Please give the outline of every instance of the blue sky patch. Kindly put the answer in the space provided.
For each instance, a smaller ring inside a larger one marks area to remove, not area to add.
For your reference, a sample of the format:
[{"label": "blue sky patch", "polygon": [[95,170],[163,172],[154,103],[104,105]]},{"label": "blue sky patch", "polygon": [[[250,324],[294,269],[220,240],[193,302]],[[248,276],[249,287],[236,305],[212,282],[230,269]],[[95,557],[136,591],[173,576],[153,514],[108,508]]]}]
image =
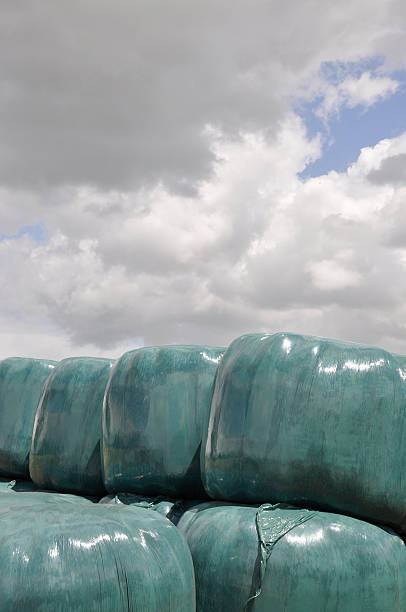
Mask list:
[{"label": "blue sky patch", "polygon": [[406,131],[406,71],[397,71],[387,75],[375,72],[382,62],[378,59],[355,64],[327,64],[322,67],[321,73],[329,82],[336,85],[349,76],[360,77],[363,72],[370,71],[378,76],[388,76],[400,83],[396,92],[367,109],[361,106],[340,109],[339,113],[330,116],[327,126],[315,113],[323,98],[318,97],[309,103],[297,105],[296,112],[304,119],[309,139],[321,133],[323,150],[321,158],[308,165],[299,176],[304,179],[325,174],[332,170],[340,172],[345,171],[347,167],[356,161],[362,147],[373,146],[383,139],[397,137]]},{"label": "blue sky patch", "polygon": [[17,240],[21,238],[26,235],[30,237],[37,243],[44,243],[46,240],[47,234],[45,226],[41,223],[38,224],[22,226],[17,233],[12,235],[8,235],[0,233],[0,242],[7,240]]}]

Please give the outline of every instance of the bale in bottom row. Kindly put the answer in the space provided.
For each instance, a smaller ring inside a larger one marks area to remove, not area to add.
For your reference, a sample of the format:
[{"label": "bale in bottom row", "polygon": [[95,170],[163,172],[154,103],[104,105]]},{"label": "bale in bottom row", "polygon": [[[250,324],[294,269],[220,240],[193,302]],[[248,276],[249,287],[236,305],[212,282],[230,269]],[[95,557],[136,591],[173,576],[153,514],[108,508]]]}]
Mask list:
[{"label": "bale in bottom row", "polygon": [[393,532],[347,516],[265,504],[258,508],[207,502],[185,511],[177,526],[185,535],[191,551],[195,568],[197,607],[198,612],[241,612],[248,610],[259,612],[331,612],[404,612],[406,608],[406,548],[402,540]]},{"label": "bale in bottom row", "polygon": [[281,504],[256,507],[235,505],[227,502],[177,502],[160,498],[150,499],[127,494],[106,497],[102,502],[118,505],[128,504],[134,508],[141,505],[167,517],[176,524],[185,537],[192,553],[195,570],[197,606],[197,612],[246,612],[360,612],[404,612],[406,608],[406,548],[401,538],[389,529],[380,527],[346,516],[295,508]]},{"label": "bale in bottom row", "polygon": [[[32,612],[69,612],[81,610],[103,612],[195,612],[195,592],[193,566],[188,547],[176,527],[157,513],[123,506],[111,506],[72,504],[46,504],[28,508],[13,508],[10,512],[0,510],[0,531],[1,535],[0,576],[1,610],[5,612],[17,611]],[[11,494],[4,497],[15,497]]]}]

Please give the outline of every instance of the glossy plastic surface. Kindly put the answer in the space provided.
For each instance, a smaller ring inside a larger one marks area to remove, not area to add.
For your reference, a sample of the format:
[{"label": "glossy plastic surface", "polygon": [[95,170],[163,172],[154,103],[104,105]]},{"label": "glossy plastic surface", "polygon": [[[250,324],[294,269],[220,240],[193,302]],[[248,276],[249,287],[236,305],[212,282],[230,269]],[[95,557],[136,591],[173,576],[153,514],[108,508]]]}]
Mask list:
[{"label": "glossy plastic surface", "polygon": [[23,478],[29,478],[29,456],[35,413],[46,381],[57,362],[46,360],[12,357],[0,361],[0,476]]},{"label": "glossy plastic surface", "polygon": [[124,506],[92,504],[51,504],[2,512],[0,505],[1,563],[0,583],[2,611],[47,612],[71,612],[76,611],[97,612],[191,612],[195,611],[193,565],[187,545],[176,527],[157,513]]},{"label": "glossy plastic surface", "polygon": [[116,363],[106,391],[103,413],[103,453],[105,484],[109,492],[124,491],[144,495],[198,498],[204,496],[200,473],[200,453],[202,437],[207,427],[211,399],[217,367],[224,349],[202,346],[168,346],[143,348],[125,353]]},{"label": "glossy plastic surface", "polygon": [[30,472],[33,482],[42,488],[101,496],[105,493],[102,480],[101,465],[101,417],[104,393],[113,362],[113,360],[85,357],[67,358],[58,363],[47,383],[36,414],[30,458]]},{"label": "glossy plastic surface", "polygon": [[213,502],[190,508],[179,521],[178,527],[184,534],[191,550],[195,569],[197,612],[244,612],[248,610],[258,612],[377,612],[403,612],[406,608],[406,548],[402,540],[393,532],[347,516],[267,505],[260,508],[230,505]]},{"label": "glossy plastic surface", "polygon": [[221,361],[214,392],[206,448],[202,456],[205,487],[212,498],[252,503],[278,501],[335,510],[401,528],[405,527],[406,475],[406,438],[406,370],[402,369],[397,358],[382,349],[292,334],[282,333],[271,335],[254,334],[241,337],[232,343]]}]

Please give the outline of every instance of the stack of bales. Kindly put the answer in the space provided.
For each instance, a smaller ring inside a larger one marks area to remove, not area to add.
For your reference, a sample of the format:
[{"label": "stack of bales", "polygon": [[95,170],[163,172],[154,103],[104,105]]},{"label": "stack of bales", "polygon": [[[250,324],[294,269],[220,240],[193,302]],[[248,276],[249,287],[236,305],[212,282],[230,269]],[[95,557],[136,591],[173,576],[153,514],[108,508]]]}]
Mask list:
[{"label": "stack of bales", "polygon": [[[381,349],[290,334],[281,334],[248,335],[235,340],[227,351],[218,372],[203,460],[204,487],[211,497],[233,503],[232,507],[213,508],[192,514],[189,510],[179,524],[186,534],[195,563],[198,609],[209,610],[215,605],[224,610],[243,610],[247,603],[255,610],[315,611],[406,610],[406,548],[394,531],[403,532],[405,525],[406,475],[406,395],[406,375],[396,357]],[[232,577],[242,588],[224,594],[220,578]],[[242,507],[241,502],[261,505],[258,509]],[[217,545],[223,531],[224,546]],[[217,563],[218,573],[211,571]]]},{"label": "stack of bales", "polygon": [[146,347],[125,353],[120,359],[70,358],[58,363],[10,358],[0,363],[0,494],[0,517],[2,584],[0,591],[3,610],[121,610],[183,612],[243,611],[302,612],[404,612],[406,608],[406,549],[401,536],[406,530],[406,358],[371,347],[291,334],[249,334],[234,341],[228,349],[203,346]]},{"label": "stack of bales", "polygon": [[[117,362],[105,396],[103,455],[106,488],[110,491],[110,502],[150,507],[172,519],[187,539],[195,566],[197,610],[302,612],[309,610],[318,612],[399,611],[406,610],[406,548],[399,534],[405,529],[406,463],[406,375],[400,358],[376,348],[284,333],[243,336],[232,343],[220,361],[212,400],[210,418],[201,449],[201,475],[204,491],[213,501],[192,502],[199,485],[184,487],[178,477],[179,451],[184,445],[170,442],[184,433],[196,405],[189,398],[181,403],[182,419],[176,417],[174,392],[157,363],[152,370],[148,353],[132,352]],[[151,399],[154,394],[161,399],[156,404]]]},{"label": "stack of bales", "polygon": [[[192,559],[186,543],[174,525],[158,514],[124,506],[104,506],[91,503],[107,492],[103,486],[101,455],[102,409],[104,393],[113,363],[110,359],[70,358],[57,363],[47,364],[46,376],[35,360],[22,360],[32,376],[22,376],[19,368],[10,369],[8,362],[20,364],[18,360],[5,360],[0,365],[0,394],[3,411],[14,425],[13,437],[4,435],[10,443],[2,447],[4,453],[24,455],[26,471],[18,473],[6,465],[0,490],[0,532],[2,539],[0,558],[3,578],[0,590],[3,610],[99,610],[110,611],[129,610],[194,612],[195,608],[195,586]],[[29,475],[32,481],[6,482],[12,477]],[[14,430],[20,433],[20,447],[15,441]]]}]

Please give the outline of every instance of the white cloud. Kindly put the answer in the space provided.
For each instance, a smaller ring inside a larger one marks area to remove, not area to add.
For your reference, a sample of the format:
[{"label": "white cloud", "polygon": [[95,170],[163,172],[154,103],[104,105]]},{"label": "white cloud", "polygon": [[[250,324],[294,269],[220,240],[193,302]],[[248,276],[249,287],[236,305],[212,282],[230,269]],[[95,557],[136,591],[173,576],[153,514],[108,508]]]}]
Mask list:
[{"label": "white cloud", "polygon": [[[245,134],[239,141],[230,141],[217,131],[211,136],[218,161],[211,181],[202,182],[196,197],[170,194],[162,187],[136,192],[106,192],[82,188],[54,192],[64,203],[47,212],[45,221],[51,240],[39,245],[28,237],[0,242],[0,257],[10,265],[2,268],[0,280],[3,287],[3,315],[15,329],[26,329],[22,322],[29,320],[37,327],[21,340],[21,331],[14,336],[23,349],[34,343],[33,353],[59,355],[63,352],[117,355],[121,348],[144,343],[201,342],[223,345],[242,332],[283,329],[368,342],[406,351],[406,287],[403,279],[406,241],[398,229],[405,226],[402,203],[406,192],[399,184],[374,184],[368,176],[394,153],[406,152],[406,134],[363,150],[358,161],[343,173],[331,172],[325,176],[301,180],[297,176],[307,161],[320,153],[318,140],[308,142],[302,122],[291,114],[271,144],[259,134]],[[2,349],[4,355],[11,353],[11,336],[6,334]]]},{"label": "white cloud", "polygon": [[[0,92],[3,116],[0,150],[0,233],[15,236],[23,226],[42,224],[47,232],[44,241],[26,235],[0,241],[0,284],[1,290],[0,355],[26,354],[59,358],[71,354],[117,355],[124,349],[145,343],[194,342],[225,344],[241,332],[283,329],[370,342],[406,352],[406,322],[404,266],[406,248],[405,185],[399,170],[406,151],[406,135],[363,149],[358,160],[347,170],[301,181],[297,174],[321,154],[321,139],[308,140],[303,122],[290,110],[299,95],[310,101],[325,96],[320,112],[327,118],[344,107],[369,106],[396,91],[397,83],[387,70],[405,66],[405,5],[396,1],[358,0],[345,6],[336,2],[237,2],[231,12],[228,2],[165,3],[71,1],[66,6],[46,0],[23,9],[13,2],[2,14],[0,43],[3,67]],[[353,74],[347,64],[378,56],[387,58],[381,69]],[[325,78],[319,67],[327,61],[345,66],[335,83]]]},{"label": "white cloud", "polygon": [[315,287],[322,290],[331,291],[340,290],[349,287],[357,286],[361,280],[361,275],[357,272],[347,268],[333,259],[329,260],[324,260],[316,262],[310,262],[308,268],[311,274],[313,283]]},{"label": "white cloud", "polygon": [[327,121],[331,115],[338,114],[342,108],[353,108],[359,105],[366,109],[396,92],[399,86],[399,82],[391,78],[372,75],[370,71],[365,71],[358,78],[354,77],[348,76],[336,85],[327,84],[322,86],[323,94],[323,100],[315,113],[326,121]]}]

